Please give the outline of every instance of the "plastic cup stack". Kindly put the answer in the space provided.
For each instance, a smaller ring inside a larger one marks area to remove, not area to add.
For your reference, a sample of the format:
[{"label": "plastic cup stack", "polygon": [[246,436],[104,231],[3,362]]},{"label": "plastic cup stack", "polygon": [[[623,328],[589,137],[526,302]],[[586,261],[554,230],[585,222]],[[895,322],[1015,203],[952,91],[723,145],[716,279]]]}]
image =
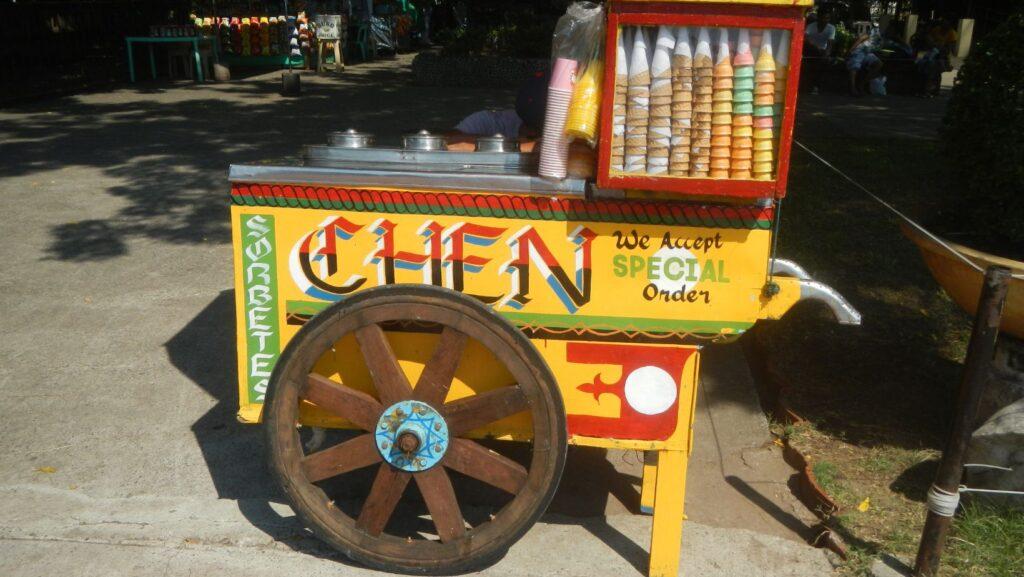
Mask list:
[{"label": "plastic cup stack", "polygon": [[729,34],[728,29],[721,29],[715,65],[713,71],[713,78],[710,165],[709,177],[714,178],[729,178],[732,127],[733,69],[730,61]]},{"label": "plastic cup stack", "polygon": [[676,41],[671,62],[672,73],[671,132],[669,167],[669,174],[676,176],[688,176],[690,162],[691,130],[693,103],[693,56],[690,41],[689,28],[683,27],[676,30]]},{"label": "plastic cup stack", "polygon": [[778,150],[780,135],[783,110],[785,105],[786,86],[788,74],[789,60],[789,50],[790,36],[788,31],[784,31],[779,35],[781,36],[775,61],[776,65],[775,70],[775,85],[773,109],[773,133],[775,144],[775,149]]},{"label": "plastic cup stack", "polygon": [[615,70],[615,81],[613,97],[612,120],[612,135],[610,163],[613,170],[622,171],[624,167],[626,114],[626,101],[628,81],[628,53],[626,49],[627,43],[626,37],[629,30],[620,28],[617,40]]},{"label": "plastic cup stack", "polygon": [[710,173],[711,144],[713,97],[713,63],[708,29],[702,27],[699,32],[693,63],[693,105],[691,135],[690,176],[706,178]]},{"label": "plastic cup stack", "polygon": [[753,110],[753,162],[751,171],[755,180],[771,180],[774,163],[774,144],[773,125],[776,63],[773,56],[771,32],[765,29],[757,61],[754,66],[755,74],[755,84]]},{"label": "plastic cup stack", "polygon": [[675,45],[675,37],[669,27],[661,26],[658,30],[650,70],[651,74],[650,105],[646,162],[648,174],[664,174],[668,172],[670,144],[671,140],[671,106],[673,93],[671,73],[671,58]]},{"label": "plastic cup stack", "polygon": [[637,28],[634,34],[634,41],[630,58],[627,83],[626,118],[624,170],[629,173],[646,173],[646,150],[647,152],[651,78],[649,66],[647,41],[643,28]]},{"label": "plastic cup stack", "polygon": [[539,157],[539,175],[548,178],[562,179],[566,177],[568,161],[568,140],[565,130],[566,121],[572,97],[574,78],[578,64],[574,59],[557,58],[553,66],[551,79],[549,83],[545,119]]},{"label": "plastic cup stack", "polygon": [[752,138],[753,134],[754,60],[751,50],[749,31],[741,28],[738,35],[736,54],[733,60],[733,103],[730,179],[752,179],[753,142]]}]

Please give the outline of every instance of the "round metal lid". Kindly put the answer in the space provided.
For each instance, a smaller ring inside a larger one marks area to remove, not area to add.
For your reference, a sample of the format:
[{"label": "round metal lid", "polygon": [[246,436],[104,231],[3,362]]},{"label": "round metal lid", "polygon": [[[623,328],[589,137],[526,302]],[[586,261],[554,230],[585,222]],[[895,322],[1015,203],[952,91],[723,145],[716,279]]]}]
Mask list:
[{"label": "round metal lid", "polygon": [[344,131],[331,133],[329,137],[329,141],[330,145],[344,148],[367,148],[373,146],[374,142],[374,137],[370,134],[360,132],[353,128],[350,128]]},{"label": "round metal lid", "polygon": [[519,152],[520,148],[518,139],[509,139],[499,132],[491,136],[482,136],[477,138],[475,150],[478,152]]},{"label": "round metal lid", "polygon": [[403,136],[403,148],[407,150],[428,151],[445,150],[447,142],[444,136],[432,134],[426,130],[420,130],[419,132]]}]

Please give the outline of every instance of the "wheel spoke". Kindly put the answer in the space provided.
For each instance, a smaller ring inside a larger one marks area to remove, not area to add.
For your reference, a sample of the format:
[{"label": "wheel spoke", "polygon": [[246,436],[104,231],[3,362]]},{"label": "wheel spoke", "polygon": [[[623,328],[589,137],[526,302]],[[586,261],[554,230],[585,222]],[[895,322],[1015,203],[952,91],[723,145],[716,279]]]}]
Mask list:
[{"label": "wheel spoke", "polygon": [[435,407],[441,406],[444,402],[447,395],[467,342],[467,338],[465,334],[453,328],[446,326],[443,330],[433,353],[418,381],[413,393],[413,397]]},{"label": "wheel spoke", "polygon": [[410,479],[410,473],[398,470],[386,463],[382,463],[379,468],[371,490],[364,504],[356,523],[356,526],[373,536],[379,535],[386,525],[399,501]]},{"label": "wheel spoke", "polygon": [[381,327],[374,323],[362,327],[354,331],[362,353],[381,401],[385,405],[390,405],[399,401],[409,398],[412,389],[404,372],[399,365],[394,353]]},{"label": "wheel spoke", "polygon": [[526,468],[516,462],[473,441],[457,438],[452,440],[442,464],[463,474],[477,479],[514,495],[518,493],[526,483],[528,475]]},{"label": "wheel spoke", "polygon": [[444,405],[443,410],[451,436],[457,436],[472,430],[525,410],[529,408],[528,401],[517,384],[496,389],[461,399]]},{"label": "wheel spoke", "polygon": [[457,539],[465,534],[465,523],[450,479],[446,471],[440,467],[435,467],[415,475],[415,479],[425,501],[434,523],[439,536],[442,542],[447,542]]},{"label": "wheel spoke", "polygon": [[384,409],[379,402],[369,395],[331,380],[324,376],[314,373],[310,373],[300,396],[321,408],[333,414],[343,417],[363,429],[369,431],[374,431],[378,421]]},{"label": "wheel spoke", "polygon": [[301,464],[308,481],[312,483],[357,469],[365,467],[381,461],[381,456],[376,446],[373,433],[367,433],[326,449],[311,454],[303,459]]}]

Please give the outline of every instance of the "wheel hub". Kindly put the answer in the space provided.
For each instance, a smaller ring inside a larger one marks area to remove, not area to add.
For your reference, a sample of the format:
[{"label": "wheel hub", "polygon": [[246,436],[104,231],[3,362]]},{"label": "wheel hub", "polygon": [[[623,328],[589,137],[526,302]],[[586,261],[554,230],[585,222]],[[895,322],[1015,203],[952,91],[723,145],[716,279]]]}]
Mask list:
[{"label": "wheel hub", "polygon": [[444,455],[448,447],[449,437],[447,424],[439,412],[429,405],[420,401],[406,400],[392,405],[385,410],[379,421],[375,436],[376,445],[384,460],[396,468],[410,472],[424,471],[436,465]]}]

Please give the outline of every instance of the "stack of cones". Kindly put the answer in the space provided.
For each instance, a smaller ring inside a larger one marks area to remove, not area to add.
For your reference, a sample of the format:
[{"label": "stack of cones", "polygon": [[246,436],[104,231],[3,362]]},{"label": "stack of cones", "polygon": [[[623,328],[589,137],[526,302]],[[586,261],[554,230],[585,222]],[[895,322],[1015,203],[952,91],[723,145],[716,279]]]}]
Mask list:
[{"label": "stack of cones", "polygon": [[774,110],[775,74],[776,65],[773,55],[771,32],[765,29],[755,68],[755,83],[753,117],[753,163],[751,171],[755,180],[770,180],[774,164],[773,121]]},{"label": "stack of cones", "polygon": [[785,105],[786,87],[789,63],[789,47],[790,37],[788,31],[782,31],[778,50],[777,51],[775,73],[775,87],[773,109],[773,133],[775,144],[775,150],[778,150],[782,120],[783,109]]},{"label": "stack of cones", "polygon": [[710,178],[729,178],[732,127],[733,69],[730,60],[729,37],[728,29],[722,28],[720,32],[720,37],[713,74],[712,98],[713,104],[711,125]]},{"label": "stack of cones", "polygon": [[701,28],[698,35],[697,46],[693,60],[693,100],[691,128],[690,161],[689,176],[705,178],[709,176],[710,168],[710,153],[713,87],[713,60],[711,52],[709,34],[706,28]]},{"label": "stack of cones", "polygon": [[615,79],[612,114],[612,135],[610,164],[613,170],[622,171],[624,167],[626,113],[626,102],[628,79],[628,59],[626,47],[628,41],[624,38],[627,34],[627,29],[620,28],[617,39],[615,70]]},{"label": "stack of cones", "polygon": [[651,62],[651,91],[646,162],[648,174],[666,174],[668,170],[671,135],[671,106],[673,94],[671,71],[671,58],[675,45],[675,37],[669,27],[662,26],[658,29],[654,52]]},{"label": "stack of cones", "polygon": [[675,47],[672,58],[672,101],[671,108],[672,116],[671,127],[672,131],[670,152],[669,173],[676,176],[687,176],[689,172],[693,99],[693,61],[688,28],[682,27],[677,30]]},{"label": "stack of cones", "polygon": [[753,144],[752,139],[753,132],[754,60],[751,50],[749,33],[748,29],[739,29],[736,52],[733,62],[734,66],[733,73],[734,77],[733,86],[732,126],[730,179],[752,179]]},{"label": "stack of cones", "polygon": [[624,166],[624,172],[646,172],[646,156],[648,133],[651,77],[649,67],[647,43],[643,28],[637,28],[634,34],[634,40],[628,69]]}]

